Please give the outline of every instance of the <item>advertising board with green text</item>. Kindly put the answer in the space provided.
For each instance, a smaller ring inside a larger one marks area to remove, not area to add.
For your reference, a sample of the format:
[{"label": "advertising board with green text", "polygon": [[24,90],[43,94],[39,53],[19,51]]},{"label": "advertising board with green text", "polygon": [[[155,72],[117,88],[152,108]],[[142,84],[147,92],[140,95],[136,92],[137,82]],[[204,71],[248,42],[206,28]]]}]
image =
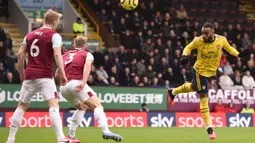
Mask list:
[{"label": "advertising board with green text", "polygon": [[[149,109],[152,110],[166,110],[167,108],[167,97],[164,92],[164,89],[146,88],[130,88],[110,87],[91,87],[94,89],[102,103],[105,109],[120,110],[139,110],[141,106],[142,103],[146,103]],[[18,105],[17,104],[20,94],[20,89],[21,85],[13,85],[1,84],[0,87],[0,108],[14,108]],[[40,93],[36,93],[36,95],[32,98],[31,103],[31,108],[47,108],[47,106],[44,102],[42,95]],[[61,108],[70,108],[71,106],[61,95],[59,92],[59,103]]]}]

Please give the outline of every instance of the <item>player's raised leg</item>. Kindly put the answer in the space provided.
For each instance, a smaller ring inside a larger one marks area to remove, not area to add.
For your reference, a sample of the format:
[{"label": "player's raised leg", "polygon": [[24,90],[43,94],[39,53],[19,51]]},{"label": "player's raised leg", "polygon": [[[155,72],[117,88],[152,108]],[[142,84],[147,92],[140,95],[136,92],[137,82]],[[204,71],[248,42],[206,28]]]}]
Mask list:
[{"label": "player's raised leg", "polygon": [[174,99],[177,94],[190,92],[195,91],[194,86],[192,83],[184,83],[184,84],[176,88],[172,89],[167,89],[167,93],[170,97],[170,104],[173,105],[174,105]]}]

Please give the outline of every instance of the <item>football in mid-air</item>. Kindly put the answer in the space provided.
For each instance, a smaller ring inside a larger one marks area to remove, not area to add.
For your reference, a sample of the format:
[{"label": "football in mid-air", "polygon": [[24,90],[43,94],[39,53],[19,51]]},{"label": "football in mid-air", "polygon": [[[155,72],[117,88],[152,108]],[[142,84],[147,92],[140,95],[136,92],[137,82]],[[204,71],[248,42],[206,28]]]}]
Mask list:
[{"label": "football in mid-air", "polygon": [[122,7],[126,10],[131,10],[135,9],[138,5],[139,4],[139,0],[120,0],[120,3]]}]

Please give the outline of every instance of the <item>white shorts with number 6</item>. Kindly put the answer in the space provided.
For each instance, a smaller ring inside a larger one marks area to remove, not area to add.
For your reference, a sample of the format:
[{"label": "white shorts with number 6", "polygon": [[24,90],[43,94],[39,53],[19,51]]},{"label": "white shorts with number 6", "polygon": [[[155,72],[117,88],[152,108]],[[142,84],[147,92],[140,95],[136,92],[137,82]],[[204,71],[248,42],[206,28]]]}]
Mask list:
[{"label": "white shorts with number 6", "polygon": [[55,98],[58,98],[58,95],[55,82],[54,79],[46,78],[38,78],[40,79],[29,80],[25,80],[23,83],[21,88],[19,100],[24,103],[30,103],[32,97],[38,92],[40,92],[42,95],[45,101]]},{"label": "white shorts with number 6", "polygon": [[81,83],[83,81],[81,80],[73,80],[69,81],[65,86],[61,86],[60,88],[60,91],[63,97],[67,100],[74,106],[75,106],[82,102],[83,103],[88,100],[91,96],[96,96],[96,93],[86,84],[82,91],[78,92],[75,91],[75,87]]}]

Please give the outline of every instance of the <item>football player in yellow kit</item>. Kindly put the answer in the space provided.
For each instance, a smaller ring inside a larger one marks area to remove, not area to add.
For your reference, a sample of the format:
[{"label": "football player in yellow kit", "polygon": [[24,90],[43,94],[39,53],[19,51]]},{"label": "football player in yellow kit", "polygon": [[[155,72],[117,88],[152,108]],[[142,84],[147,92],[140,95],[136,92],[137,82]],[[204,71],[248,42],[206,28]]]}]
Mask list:
[{"label": "football player in yellow kit", "polygon": [[175,95],[180,93],[184,93],[196,91],[200,96],[200,111],[202,115],[209,138],[213,140],[217,137],[211,126],[210,119],[210,113],[208,103],[208,78],[209,78],[215,75],[219,65],[221,57],[222,50],[224,49],[232,55],[237,57],[244,58],[248,56],[250,52],[248,49],[242,52],[238,52],[235,48],[231,47],[226,38],[223,36],[218,35],[214,33],[214,26],[210,23],[206,22],[203,26],[201,31],[202,33],[201,37],[195,37],[191,43],[186,46],[184,50],[180,61],[182,65],[187,65],[189,61],[188,60],[189,55],[193,49],[197,49],[197,59],[194,66],[192,70],[193,75],[193,79],[191,83],[186,83],[176,88],[167,90],[167,93],[170,97],[170,104],[173,105]]}]

